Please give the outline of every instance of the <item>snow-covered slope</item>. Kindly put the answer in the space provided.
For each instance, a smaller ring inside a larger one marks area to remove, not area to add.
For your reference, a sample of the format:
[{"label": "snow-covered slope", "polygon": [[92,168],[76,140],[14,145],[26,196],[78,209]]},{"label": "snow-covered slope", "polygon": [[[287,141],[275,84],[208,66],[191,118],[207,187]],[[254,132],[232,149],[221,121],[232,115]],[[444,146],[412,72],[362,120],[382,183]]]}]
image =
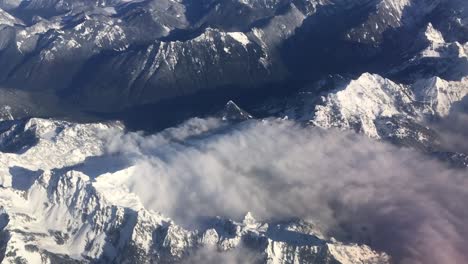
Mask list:
[{"label": "snow-covered slope", "polygon": [[413,109],[405,109],[411,107],[412,99],[408,89],[389,80],[376,75],[365,73],[357,79],[352,81],[343,89],[335,93],[331,93],[324,98],[324,104],[317,106],[315,113],[315,117],[312,122],[316,125],[324,128],[339,127],[349,129],[355,129],[364,133],[369,136],[378,138],[378,133],[374,123],[377,118],[382,117],[390,117],[404,113]]},{"label": "snow-covered slope", "polygon": [[21,22],[19,21],[14,17],[5,11],[1,9],[0,10],[0,25],[5,26],[13,26],[16,24],[21,24]]},{"label": "snow-covered slope", "polygon": [[423,112],[432,115],[439,117],[445,117],[449,115],[452,105],[462,100],[466,96],[468,95],[468,77],[464,77],[459,81],[446,81],[438,77],[434,77],[429,79],[419,81],[413,84],[412,89],[415,95],[415,100],[425,105]]}]

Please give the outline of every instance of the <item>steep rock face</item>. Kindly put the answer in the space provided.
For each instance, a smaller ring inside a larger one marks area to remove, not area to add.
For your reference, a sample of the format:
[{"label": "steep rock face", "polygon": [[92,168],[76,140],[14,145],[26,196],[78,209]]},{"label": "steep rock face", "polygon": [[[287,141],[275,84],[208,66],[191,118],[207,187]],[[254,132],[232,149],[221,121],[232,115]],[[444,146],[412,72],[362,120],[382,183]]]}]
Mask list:
[{"label": "steep rock face", "polygon": [[[102,154],[107,141],[112,134],[123,130],[119,124],[75,124],[54,120],[32,119],[23,123],[21,129],[10,129],[1,133],[14,133],[17,137],[29,131],[38,141],[17,153],[0,153],[1,175],[0,201],[2,205],[0,212],[0,225],[4,254],[0,255],[5,263],[91,263],[95,262],[108,263],[171,263],[196,258],[199,251],[208,250],[223,252],[244,248],[254,253],[259,263],[292,263],[296,262],[319,263],[389,263],[388,256],[376,252],[364,245],[345,244],[325,238],[313,224],[297,220],[269,223],[259,222],[249,213],[242,222],[218,218],[208,219],[200,230],[187,230],[158,213],[144,208],[138,197],[128,191],[118,183],[131,175],[132,167],[119,163],[119,168],[105,168],[101,173],[96,166],[94,172],[81,168],[80,164],[85,161],[90,164],[92,158]],[[18,121],[12,121],[1,125],[10,125]],[[5,142],[6,136],[0,141]]]},{"label": "steep rock face", "polygon": [[349,31],[346,36],[349,39],[361,43],[366,43],[374,45],[379,44],[384,40],[384,34],[390,31],[406,27],[415,29],[422,18],[429,14],[443,1],[439,0],[383,0],[377,6],[375,12],[371,13],[365,22]]},{"label": "steep rock face", "polygon": [[384,0],[379,3],[374,13],[371,14],[366,21],[357,27],[350,30],[348,34],[347,33],[347,38],[354,41],[362,43],[372,43],[381,42],[383,39],[383,34],[386,30],[399,27],[404,23],[402,21],[404,9],[411,5],[411,1],[406,0],[398,1],[394,1]]}]

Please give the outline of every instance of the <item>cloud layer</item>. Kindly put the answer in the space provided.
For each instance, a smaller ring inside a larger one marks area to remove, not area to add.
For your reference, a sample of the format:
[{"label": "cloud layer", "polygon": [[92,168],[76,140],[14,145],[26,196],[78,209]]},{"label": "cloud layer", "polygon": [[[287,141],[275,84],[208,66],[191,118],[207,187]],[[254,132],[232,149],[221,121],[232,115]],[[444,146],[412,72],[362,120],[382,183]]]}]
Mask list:
[{"label": "cloud layer", "polygon": [[428,122],[428,125],[438,131],[441,137],[442,148],[443,147],[450,151],[468,153],[468,109],[468,96],[465,99],[455,105],[451,110],[450,114],[446,117],[442,119],[438,120],[432,120],[432,122]]},{"label": "cloud layer", "polygon": [[126,183],[131,191],[139,196],[147,208],[159,211],[186,225],[193,224],[197,218],[217,215],[240,220],[248,210],[261,220],[269,220],[293,217],[300,217],[314,222],[321,226],[326,234],[346,241],[361,242],[388,253],[399,263],[467,263],[468,257],[465,248],[468,241],[468,214],[465,203],[468,199],[468,176],[466,171],[451,170],[444,165],[409,149],[402,149],[354,134],[303,127],[292,122],[272,120],[246,122],[230,127],[216,119],[192,119],[183,125],[152,136],[145,136],[135,133],[120,134],[110,138],[108,152],[123,154],[136,166],[134,175]]}]

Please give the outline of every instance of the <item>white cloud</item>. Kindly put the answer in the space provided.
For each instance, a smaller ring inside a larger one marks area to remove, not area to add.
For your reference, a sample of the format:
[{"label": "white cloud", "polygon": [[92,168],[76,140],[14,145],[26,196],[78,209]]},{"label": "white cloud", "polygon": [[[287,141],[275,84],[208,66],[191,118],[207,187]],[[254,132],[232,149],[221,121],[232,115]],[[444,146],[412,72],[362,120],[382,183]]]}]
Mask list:
[{"label": "white cloud", "polygon": [[316,222],[326,233],[344,240],[367,243],[376,249],[388,252],[400,263],[466,263],[468,258],[465,248],[468,241],[468,213],[464,202],[468,200],[468,176],[466,172],[448,169],[442,164],[409,149],[402,149],[358,135],[330,130],[326,131],[300,126],[292,122],[272,120],[262,121],[250,121],[225,129],[224,124],[214,119],[193,119],[180,127],[168,130],[153,136],[131,133],[114,136],[109,143],[109,153],[121,152],[129,157],[135,165],[134,175],[126,183],[131,191],[139,196],[147,208],[159,211],[186,225],[190,225],[199,217],[218,215],[238,219],[250,210],[258,219],[268,220],[280,218],[299,217]]}]

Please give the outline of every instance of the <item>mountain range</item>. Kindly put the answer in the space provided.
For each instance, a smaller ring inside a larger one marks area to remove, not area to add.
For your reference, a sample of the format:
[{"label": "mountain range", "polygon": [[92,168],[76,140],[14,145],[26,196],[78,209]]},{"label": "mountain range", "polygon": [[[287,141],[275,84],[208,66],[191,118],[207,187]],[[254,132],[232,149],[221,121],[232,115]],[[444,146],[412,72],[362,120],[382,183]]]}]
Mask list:
[{"label": "mountain range", "polygon": [[[463,251],[466,217],[457,206],[466,196],[468,96],[468,3],[464,0],[0,0],[0,262],[8,263],[382,263],[463,263],[468,257]],[[451,241],[453,232],[461,236]],[[373,216],[397,216],[381,219]]]}]

